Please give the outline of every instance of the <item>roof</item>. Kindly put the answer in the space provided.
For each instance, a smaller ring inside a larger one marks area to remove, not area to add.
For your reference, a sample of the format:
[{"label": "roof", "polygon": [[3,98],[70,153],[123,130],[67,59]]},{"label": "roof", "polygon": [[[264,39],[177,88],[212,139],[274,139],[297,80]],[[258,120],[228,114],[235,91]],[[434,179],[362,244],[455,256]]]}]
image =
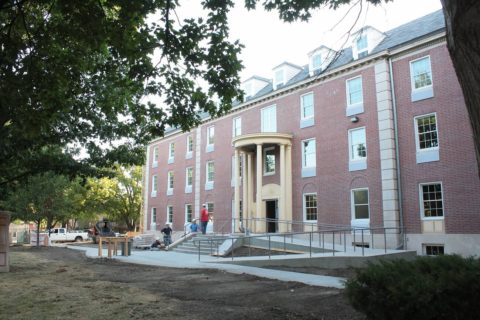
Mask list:
[{"label": "roof", "polygon": [[[388,49],[393,49],[423,38],[433,34],[441,32],[445,30],[445,22],[442,10],[439,10],[382,33],[386,35],[382,42],[378,45],[362,60],[366,59],[370,56]],[[282,89],[294,85],[311,77],[316,77],[323,72],[318,72],[311,76],[309,74],[309,69],[308,65],[301,67],[295,65],[287,62],[284,62],[272,69],[275,69],[285,64],[289,65],[302,70],[286,83],[276,89]],[[337,52],[338,56],[336,60],[325,70],[331,71],[341,67],[353,61],[352,48],[349,47]],[[245,102],[253,100],[269,94],[274,91],[273,86],[268,79],[269,83],[255,95],[246,99]],[[241,107],[244,103],[236,101],[233,105],[232,111]],[[209,118],[209,114],[205,112],[201,112],[199,118],[204,119]],[[168,129],[164,132],[169,133],[175,131],[175,129]],[[253,76],[265,81],[266,79],[257,76]]]}]

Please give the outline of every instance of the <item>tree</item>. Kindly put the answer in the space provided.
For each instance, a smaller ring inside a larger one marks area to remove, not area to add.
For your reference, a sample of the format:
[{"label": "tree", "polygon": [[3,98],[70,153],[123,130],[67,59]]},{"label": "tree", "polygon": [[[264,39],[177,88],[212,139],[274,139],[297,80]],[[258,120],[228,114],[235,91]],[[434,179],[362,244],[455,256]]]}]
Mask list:
[{"label": "tree", "polygon": [[52,228],[58,222],[65,222],[69,217],[72,212],[72,204],[66,194],[68,189],[72,183],[65,177],[48,172],[43,174],[30,177],[26,183],[17,187],[15,192],[10,193],[5,202],[5,207],[12,211],[12,220],[17,219],[25,221],[34,221],[37,225],[37,245],[39,242],[40,225],[45,222],[47,230]]}]

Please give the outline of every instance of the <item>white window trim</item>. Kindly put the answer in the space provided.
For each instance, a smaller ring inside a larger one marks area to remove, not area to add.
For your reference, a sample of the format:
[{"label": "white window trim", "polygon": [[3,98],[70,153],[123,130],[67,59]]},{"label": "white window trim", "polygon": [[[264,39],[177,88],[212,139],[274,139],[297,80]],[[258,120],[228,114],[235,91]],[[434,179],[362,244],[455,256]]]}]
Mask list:
[{"label": "white window trim", "polygon": [[[316,168],[316,138],[310,138],[308,139],[302,140],[302,168]],[[305,147],[304,142],[311,141],[312,139],[315,143],[315,165],[313,166],[305,166]]]},{"label": "white window trim", "polygon": [[[173,206],[171,205],[167,205],[166,216],[166,223],[172,224],[170,223],[174,222],[172,221],[173,219]],[[171,208],[172,210],[172,219],[170,219],[169,208]]]},{"label": "white window trim", "polygon": [[[438,123],[438,119],[437,114],[438,113],[434,112],[432,113],[416,116],[414,118],[415,138],[416,150],[417,153],[427,152],[433,150],[438,150],[440,146],[439,136]],[[428,117],[432,115],[436,116],[435,117],[436,122],[437,142],[437,146],[424,149],[420,149],[419,142],[420,144],[419,138],[418,125],[417,121],[418,119]]]},{"label": "white window trim", "polygon": [[[316,51],[318,52],[313,53],[310,59],[310,64],[312,72],[314,72],[318,70],[322,70],[323,59],[322,59],[323,57],[321,53],[321,52]],[[320,65],[317,67],[314,66],[314,59],[316,56],[320,56]]]},{"label": "white window trim", "polygon": [[[420,216],[421,220],[426,221],[432,221],[444,220],[445,216],[444,192],[443,183],[440,181],[436,181],[432,182],[429,182],[419,183],[419,189],[418,187],[419,194],[419,198]],[[425,217],[424,214],[424,203],[422,186],[427,185],[432,185],[434,184],[440,184],[441,188],[443,216],[429,217]]]},{"label": "white window trim", "polygon": [[[371,212],[370,211],[370,199],[369,188],[355,188],[350,190],[350,195],[351,195],[350,199],[351,209],[351,221],[352,227],[367,228],[369,227],[370,223]],[[356,219],[355,216],[355,206],[354,195],[354,191],[360,191],[362,190],[366,190],[368,195],[368,204],[367,202],[368,208],[368,219]]]},{"label": "white window trim", "polygon": [[[267,132],[277,132],[277,119],[276,106],[275,104],[263,108],[260,110],[261,120],[261,131],[262,133]],[[273,130],[265,131],[265,130],[264,111],[265,113],[267,109],[271,109],[274,110],[275,116],[274,121],[274,125],[272,129]]]},{"label": "white window trim", "polygon": [[[275,70],[274,73],[274,90],[280,85],[285,85],[286,81],[285,82],[286,76],[285,68],[280,68],[282,69]],[[282,73],[282,80],[281,82],[277,82],[277,78],[276,76],[278,72]]]},{"label": "white window trim", "polygon": [[[186,159],[188,159],[192,158],[193,150],[194,146],[193,145],[193,137],[192,135],[188,135],[186,141]],[[192,142],[192,150],[189,150],[190,143],[190,139]]]},{"label": "white window trim", "polygon": [[152,168],[154,168],[158,167],[159,150],[158,146],[155,146],[153,149],[152,164]]},{"label": "white window trim", "polygon": [[152,184],[151,197],[155,197],[157,196],[158,188],[158,184],[157,175],[153,175],[152,178]]},{"label": "white window trim", "polygon": [[[312,92],[307,92],[309,93],[302,94],[300,97],[300,106],[301,104],[300,113],[301,113],[300,117],[302,121],[313,119],[315,115],[315,110],[314,106],[315,104],[314,93]],[[312,115],[308,117],[304,117],[304,112],[303,97],[308,95],[312,95],[313,101],[313,103],[312,107],[313,111]]]},{"label": "white window trim", "polygon": [[266,159],[267,151],[271,151],[271,150],[275,151],[275,147],[269,147],[263,149],[263,176],[268,176],[275,175],[276,173],[276,158],[274,153],[275,161],[275,163],[274,170],[275,171],[266,173]]},{"label": "white window trim", "polygon": [[170,188],[170,181],[172,180],[173,185],[174,183],[174,171],[168,171],[167,174],[167,195],[172,195],[173,193],[174,188]]},{"label": "white window trim", "polygon": [[[214,188],[215,172],[215,163],[212,159],[211,161],[207,161],[205,165],[206,172],[205,183],[205,190],[211,190]],[[209,180],[209,163],[213,163],[214,173],[214,175],[213,180]]]},{"label": "white window trim", "polygon": [[[347,103],[347,107],[351,107],[356,106],[363,105],[364,100],[363,87],[363,82],[362,75],[358,75],[358,76],[353,77],[346,80],[346,93]],[[362,95],[362,100],[359,102],[354,103],[350,103],[350,95],[349,82],[354,80],[360,78],[360,80],[362,91],[361,89]]]},{"label": "white window trim", "polygon": [[[366,52],[368,56],[369,49],[369,45],[368,38],[366,33],[362,33],[355,41],[355,44],[357,52],[357,57],[360,58],[360,55],[365,52]],[[358,40],[362,39],[360,38],[365,38],[366,40],[366,47],[364,49],[360,50],[358,47]]]},{"label": "white window trim", "polygon": [[[212,145],[216,144],[215,143],[215,126],[212,125],[212,126],[207,127],[207,146]],[[212,138],[213,142],[208,141],[210,140],[210,132],[212,129],[213,133]]]},{"label": "white window trim", "polygon": [[[317,222],[318,220],[318,196],[316,192],[312,192],[308,193],[303,193],[303,221],[306,222]],[[317,207],[316,205],[317,213],[317,219],[313,220],[307,220],[306,205],[306,196],[308,196],[309,195],[315,195],[317,198]]]},{"label": "white window trim", "polygon": [[[368,149],[367,142],[366,131],[366,127],[359,127],[357,128],[353,128],[348,130],[348,141],[349,167],[349,171],[355,171],[368,169],[367,168]],[[364,129],[365,137],[365,145],[366,157],[359,159],[353,159],[352,148],[352,132]]]},{"label": "white window trim", "polygon": [[[156,211],[156,207],[152,207],[151,210],[151,226],[152,226],[156,225],[157,215]],[[154,210],[155,212],[155,220],[153,219],[154,217]]]},{"label": "white window trim", "polygon": [[[433,73],[432,68],[431,59],[430,55],[426,55],[416,59],[409,61],[410,71],[410,76],[411,88],[412,92],[416,91],[420,91],[433,87],[434,80],[433,77]],[[430,70],[431,84],[420,88],[415,88],[414,78],[413,69],[413,64],[418,61],[425,59],[426,58],[428,58],[430,65]]]},{"label": "white window trim", "polygon": [[[193,167],[187,167],[185,170],[185,193],[191,193],[192,191],[193,181],[194,177],[193,176]],[[188,184],[188,173],[190,169],[192,173],[192,179],[191,184]]]},{"label": "white window trim", "polygon": [[[232,137],[236,137],[241,135],[242,133],[242,119],[240,115],[239,117],[237,117],[233,118],[232,125]],[[237,135],[236,130],[237,129],[236,124],[237,120],[238,120],[240,125],[239,127],[239,131],[240,131]]]},{"label": "white window trim", "polygon": [[[170,142],[169,144],[168,155],[168,162],[169,164],[174,162],[175,152],[175,144],[174,142]],[[172,150],[172,148],[173,149],[173,153]],[[173,145],[173,148],[172,147]]]}]

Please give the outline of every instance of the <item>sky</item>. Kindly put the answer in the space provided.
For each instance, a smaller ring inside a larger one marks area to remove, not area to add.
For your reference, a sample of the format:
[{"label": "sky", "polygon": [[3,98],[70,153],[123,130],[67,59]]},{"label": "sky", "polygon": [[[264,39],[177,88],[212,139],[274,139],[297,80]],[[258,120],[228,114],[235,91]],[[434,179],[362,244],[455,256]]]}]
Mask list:
[{"label": "sky", "polygon": [[[351,27],[354,32],[365,25],[369,25],[381,31],[387,31],[400,25],[435,11],[441,9],[440,0],[398,0],[375,7],[364,3],[361,17],[355,26],[354,21],[358,14],[359,7],[354,8],[346,15],[348,7],[341,8],[336,11],[325,9],[315,11],[309,22],[284,23],[279,20],[277,12],[267,12],[261,9],[259,5],[255,11],[248,11],[242,7],[242,0],[235,0],[236,6],[229,16],[230,32],[231,40],[239,40],[245,47],[240,56],[245,68],[241,73],[241,79],[245,80],[255,75],[271,79],[273,68],[285,61],[301,66],[308,64],[308,53],[323,44],[335,50],[341,49],[346,41],[345,36]],[[180,18],[197,15],[201,11],[200,0],[185,0],[179,2],[182,6],[177,12]]]}]

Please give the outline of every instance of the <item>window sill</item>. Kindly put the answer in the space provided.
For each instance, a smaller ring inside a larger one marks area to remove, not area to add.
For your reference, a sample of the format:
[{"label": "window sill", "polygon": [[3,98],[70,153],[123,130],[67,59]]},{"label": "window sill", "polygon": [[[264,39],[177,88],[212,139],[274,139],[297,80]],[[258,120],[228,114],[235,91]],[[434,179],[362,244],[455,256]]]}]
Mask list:
[{"label": "window sill", "polygon": [[313,177],[317,176],[316,175],[316,167],[309,167],[307,168],[302,168],[302,178]]},{"label": "window sill", "polygon": [[431,149],[419,151],[417,149],[416,156],[416,160],[417,164],[430,162],[439,161],[439,150],[440,149],[436,148],[435,149]]},{"label": "window sill", "polygon": [[351,105],[347,105],[346,110],[346,116],[348,117],[359,114],[364,112],[364,105],[362,101],[361,103],[359,103]]},{"label": "window sill", "polygon": [[167,196],[169,196],[173,195],[173,190],[175,189],[167,189],[167,194],[166,192]]},{"label": "window sill", "polygon": [[214,186],[214,182],[207,182],[205,185],[205,190],[213,190]]},{"label": "window sill", "polygon": [[158,162],[153,162],[152,164],[152,168],[157,168],[158,166]]},{"label": "window sill", "polygon": [[174,158],[168,158],[168,164],[170,164],[174,163]]},{"label": "window sill", "polygon": [[357,161],[353,161],[349,162],[349,170],[350,172],[354,171],[358,171],[367,169],[367,161],[365,160],[361,160]]},{"label": "window sill", "polygon": [[309,127],[314,126],[315,122],[314,124],[314,118],[312,117],[313,118],[309,118],[301,119],[300,124],[300,128],[305,128]]},{"label": "window sill", "polygon": [[192,186],[186,186],[185,189],[185,193],[192,193]]},{"label": "window sill", "polygon": [[187,152],[185,156],[185,159],[191,159],[192,157],[192,152]]},{"label": "window sill", "polygon": [[429,87],[425,87],[418,89],[413,89],[411,93],[411,100],[412,102],[419,101],[431,98],[434,96],[433,87],[434,86],[427,86]]},{"label": "window sill", "polygon": [[152,192],[154,191],[151,192],[151,197],[157,197],[157,192],[156,191]]},{"label": "window sill", "polygon": [[214,150],[214,146],[213,144],[211,145],[207,145],[205,150],[208,154],[208,152],[213,152]]}]

